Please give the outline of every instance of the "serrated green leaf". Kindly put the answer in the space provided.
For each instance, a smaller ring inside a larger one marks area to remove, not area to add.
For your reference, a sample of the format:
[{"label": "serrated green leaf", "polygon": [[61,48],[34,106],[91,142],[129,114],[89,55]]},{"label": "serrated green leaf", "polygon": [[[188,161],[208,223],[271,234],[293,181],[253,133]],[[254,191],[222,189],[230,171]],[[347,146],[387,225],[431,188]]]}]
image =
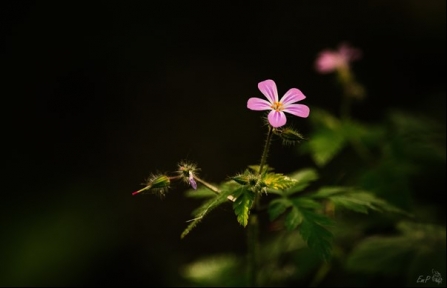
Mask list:
[{"label": "serrated green leaf", "polygon": [[325,260],[329,260],[331,256],[332,245],[332,241],[333,235],[325,226],[332,226],[332,221],[325,216],[303,208],[299,209],[302,216],[302,222],[299,227],[299,231],[303,238],[307,243],[309,247],[313,249]]},{"label": "serrated green leaf", "polygon": [[318,214],[312,210],[320,208],[320,204],[314,200],[309,198],[295,198],[290,200],[290,202],[277,202],[283,205],[282,209],[290,203],[294,205],[288,210],[284,223],[287,230],[292,230],[298,227],[299,231],[307,245],[318,253],[323,259],[328,260],[331,254],[332,234],[326,227],[333,224],[331,220],[322,214]]},{"label": "serrated green leaf", "polygon": [[321,167],[325,166],[329,162],[336,156],[338,152],[342,150],[346,143],[346,139],[342,133],[341,129],[333,130],[323,127],[325,128],[319,128],[310,136],[310,140],[306,142],[304,147],[310,152],[313,159],[316,164]]},{"label": "serrated green leaf", "polygon": [[212,191],[205,187],[201,187],[196,190],[192,189],[187,189],[189,190],[185,191],[185,196],[191,198],[210,198],[216,196],[216,193],[212,192]]},{"label": "serrated green leaf", "polygon": [[285,224],[286,229],[290,231],[294,229],[299,225],[302,223],[303,219],[302,215],[298,209],[296,207],[292,206],[285,219],[284,226]]},{"label": "serrated green leaf", "polygon": [[305,168],[307,169],[302,169],[289,175],[289,177],[301,183],[307,183],[318,179],[318,174],[316,170],[312,168]]},{"label": "serrated green leaf", "polygon": [[264,176],[263,181],[264,185],[269,189],[278,190],[283,190],[288,188],[296,184],[297,180],[294,179],[289,177],[282,174],[274,173],[269,173]]},{"label": "serrated green leaf", "polygon": [[350,271],[383,275],[401,275],[410,271],[409,280],[416,281],[415,277],[422,271],[416,269],[426,268],[426,264],[430,264],[431,269],[439,271],[445,271],[446,261],[446,233],[445,226],[441,226],[424,223],[415,223],[406,221],[398,223],[397,228],[399,232],[393,236],[374,236],[366,239],[359,243],[351,252],[347,260],[347,267]]},{"label": "serrated green leaf", "polygon": [[366,214],[368,214],[369,209],[374,210],[376,210],[374,206],[373,206],[369,203],[361,201],[357,199],[352,199],[352,197],[340,196],[336,196],[331,198],[332,203],[333,203],[337,206],[341,206],[349,210],[351,210],[355,212]]},{"label": "serrated green leaf", "polygon": [[181,238],[184,238],[191,230],[197,226],[204,217],[204,216],[217,207],[224,203],[228,202],[228,201],[227,197],[234,194],[236,192],[232,189],[228,189],[226,190],[222,190],[220,194],[216,195],[215,196],[215,197],[206,201],[200,206],[193,211],[193,216],[194,214],[195,218],[191,220],[190,224],[187,227],[181,234]]},{"label": "serrated green leaf", "polygon": [[374,194],[367,192],[362,191],[358,192],[352,192],[352,194],[348,194],[351,199],[351,197],[356,198],[351,200],[351,203],[362,204],[364,204],[372,209],[372,210],[389,212],[402,214],[407,216],[412,217],[412,215],[401,209],[374,195]]},{"label": "serrated green leaf", "polygon": [[337,186],[325,186],[323,187],[322,187],[316,192],[311,195],[312,198],[320,199],[323,198],[328,198],[335,195],[336,194],[338,194],[352,190],[353,189],[349,187]]},{"label": "serrated green leaf", "polygon": [[411,216],[406,212],[392,205],[384,200],[379,198],[373,194],[362,190],[358,190],[348,187],[321,187],[314,195],[308,196],[317,199],[326,199],[330,201],[339,207],[342,207],[349,210],[366,214],[371,210],[382,212],[384,211],[389,212],[404,214],[404,215]]},{"label": "serrated green leaf", "polygon": [[190,223],[185,229],[182,233],[180,237],[183,238],[188,234],[189,234],[191,230],[197,226],[203,218],[204,214],[202,217],[198,217],[193,219]]},{"label": "serrated green leaf", "polygon": [[292,204],[289,199],[283,198],[279,198],[272,200],[269,204],[268,208],[268,212],[270,221],[274,220],[286,211]]},{"label": "serrated green leaf", "polygon": [[392,130],[395,140],[400,140],[400,152],[405,154],[410,159],[431,159],[445,162],[446,158],[445,139],[445,124],[442,122],[440,123],[428,117],[420,115],[416,116],[407,112],[397,111],[392,111],[388,116]]},{"label": "serrated green leaf", "polygon": [[304,138],[299,132],[292,128],[288,127],[283,127],[285,128],[277,128],[273,129],[273,133],[277,135],[281,138],[284,145],[290,145],[298,143],[300,143]]},{"label": "serrated green leaf", "polygon": [[292,205],[294,205],[298,207],[307,209],[316,210],[321,208],[322,204],[313,199],[306,197],[297,197],[289,200],[294,204]]},{"label": "serrated green leaf", "polygon": [[[251,172],[255,173],[259,173],[259,170],[260,166],[258,165],[249,165],[248,168]],[[268,166],[269,165],[264,165],[263,168],[263,172],[267,171],[268,172],[273,170],[273,168]]]},{"label": "serrated green leaf", "polygon": [[255,197],[255,193],[248,189],[244,186],[235,191],[234,197],[236,197],[236,199],[233,204],[233,208],[235,213],[237,217],[237,221],[245,228],[248,223],[249,213]]},{"label": "serrated green leaf", "polygon": [[340,126],[340,121],[338,118],[331,114],[327,111],[323,109],[317,108],[313,108],[312,112],[309,118],[313,125],[317,127],[327,127],[331,129],[335,129]]},{"label": "serrated green leaf", "polygon": [[282,194],[289,196],[295,193],[303,191],[304,189],[310,185],[311,181],[314,181],[318,179],[318,175],[315,169],[308,168],[310,169],[304,169],[292,174],[289,176],[290,178],[295,180],[295,181],[294,185],[287,189]]},{"label": "serrated green leaf", "polygon": [[375,274],[382,273],[386,274],[389,273],[398,273],[403,272],[403,268],[410,259],[411,255],[412,245],[405,237],[395,237],[391,238],[379,237],[372,237],[363,241],[358,245],[354,249],[349,256],[347,263],[347,269],[351,271],[371,273]]},{"label": "serrated green leaf", "polygon": [[321,109],[313,109],[311,116],[309,117],[314,127],[314,132],[309,136],[309,140],[301,145],[302,151],[310,154],[316,164],[321,167],[325,165],[336,156],[337,153],[343,148],[346,143],[346,138],[343,132],[342,123],[341,125],[340,120],[326,111]]},{"label": "serrated green leaf", "polygon": [[379,126],[368,125],[349,119],[351,120],[345,120],[341,122],[344,135],[347,139],[355,141],[360,141],[367,145],[374,145],[378,143],[385,135],[385,129]]}]

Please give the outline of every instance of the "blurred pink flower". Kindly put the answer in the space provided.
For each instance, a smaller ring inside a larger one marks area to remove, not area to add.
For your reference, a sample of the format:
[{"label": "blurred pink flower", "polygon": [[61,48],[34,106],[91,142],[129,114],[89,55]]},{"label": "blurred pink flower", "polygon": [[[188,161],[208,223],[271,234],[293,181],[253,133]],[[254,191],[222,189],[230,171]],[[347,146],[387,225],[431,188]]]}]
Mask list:
[{"label": "blurred pink flower", "polygon": [[361,50],[356,48],[351,47],[346,43],[341,43],[337,51],[327,49],[320,52],[315,63],[315,67],[317,71],[323,74],[332,72],[335,70],[343,68],[349,68],[349,62],[357,60],[361,58],[362,54]]},{"label": "blurred pink flower", "polygon": [[297,88],[292,88],[287,91],[282,98],[278,102],[278,96],[276,84],[273,80],[266,80],[258,83],[258,88],[269,101],[255,97],[250,98],[247,103],[247,107],[252,110],[260,111],[267,110],[271,110],[268,115],[268,121],[272,127],[280,127],[285,125],[287,120],[284,112],[286,112],[296,116],[305,118],[309,116],[310,110],[308,106],[301,104],[292,104],[306,98],[304,94]]}]

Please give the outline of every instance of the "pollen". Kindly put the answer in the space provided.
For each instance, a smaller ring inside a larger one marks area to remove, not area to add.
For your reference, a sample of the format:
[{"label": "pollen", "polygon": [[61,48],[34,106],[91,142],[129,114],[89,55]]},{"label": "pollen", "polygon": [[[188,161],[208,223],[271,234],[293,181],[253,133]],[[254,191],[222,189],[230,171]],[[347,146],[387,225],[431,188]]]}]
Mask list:
[{"label": "pollen", "polygon": [[280,102],[274,102],[271,106],[272,109],[278,111],[278,112],[283,110],[284,108],[282,103]]}]

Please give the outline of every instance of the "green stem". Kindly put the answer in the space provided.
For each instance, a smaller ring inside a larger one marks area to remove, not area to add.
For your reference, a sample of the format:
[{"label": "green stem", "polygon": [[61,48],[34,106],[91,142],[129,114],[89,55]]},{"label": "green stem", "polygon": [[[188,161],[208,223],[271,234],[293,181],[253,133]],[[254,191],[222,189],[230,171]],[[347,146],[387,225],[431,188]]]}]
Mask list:
[{"label": "green stem", "polygon": [[[207,182],[194,175],[195,176],[193,176],[196,181],[201,183],[202,184],[206,187],[213,192],[217,194],[220,194],[221,192],[218,188]],[[227,198],[231,201],[235,202],[235,198],[232,196],[230,194]]]},{"label": "green stem", "polygon": [[[259,285],[258,281],[259,259],[260,246],[259,239],[259,224],[258,213],[260,210],[260,195],[261,191],[255,191],[255,196],[253,204],[251,209],[252,213],[250,216],[248,224],[247,237],[248,255],[247,259],[248,263],[248,281],[249,287],[258,287]],[[270,147],[272,137],[273,133],[273,128],[269,125],[267,136],[260,164],[258,174],[259,176],[258,183],[260,182],[263,169],[267,162],[267,158]]]},{"label": "green stem", "polygon": [[258,278],[259,256],[259,223],[258,216],[255,212],[255,214],[250,215],[248,226],[247,236],[248,256],[248,287],[258,287]]},{"label": "green stem", "polygon": [[342,86],[343,90],[343,97],[340,109],[340,117],[343,119],[349,119],[351,110],[351,96],[349,93],[348,87],[352,81],[352,76],[350,70],[348,66],[344,67],[341,67],[338,71],[337,75]]},{"label": "green stem", "polygon": [[262,170],[266,163],[267,158],[270,146],[272,135],[272,126],[269,125],[269,127],[265,144],[263,152],[261,159],[261,161],[258,173],[260,175],[262,174]]}]

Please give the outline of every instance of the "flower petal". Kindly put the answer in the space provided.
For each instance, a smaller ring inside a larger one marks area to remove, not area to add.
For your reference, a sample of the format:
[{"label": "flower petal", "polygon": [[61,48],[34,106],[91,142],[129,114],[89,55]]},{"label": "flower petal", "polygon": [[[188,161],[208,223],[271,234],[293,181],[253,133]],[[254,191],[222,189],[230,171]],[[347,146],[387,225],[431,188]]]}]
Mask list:
[{"label": "flower petal", "polygon": [[359,49],[351,47],[348,43],[343,43],[339,45],[339,47],[338,51],[340,55],[347,62],[351,62],[360,59],[362,56],[362,51]]},{"label": "flower petal", "polygon": [[277,88],[275,82],[272,80],[269,79],[258,83],[258,88],[264,95],[268,100],[271,103],[278,102],[278,97]]},{"label": "flower petal", "polygon": [[309,116],[310,112],[310,110],[308,106],[301,104],[287,104],[289,105],[285,106],[283,111],[299,117],[306,118]]},{"label": "flower petal", "polygon": [[271,106],[271,104],[267,101],[266,100],[254,97],[253,97],[249,99],[247,103],[247,108],[250,108],[248,109],[259,111],[272,109]]},{"label": "flower petal", "polygon": [[197,184],[195,180],[191,171],[189,171],[189,178],[188,176],[189,183],[194,190],[198,189],[197,188]]},{"label": "flower petal", "polygon": [[271,126],[276,127],[274,128],[280,127],[285,125],[287,120],[285,114],[283,113],[285,112],[272,110],[268,115],[268,120]]},{"label": "flower petal", "polygon": [[335,52],[327,50],[324,50],[319,54],[315,64],[315,67],[318,72],[323,74],[333,72],[339,65],[340,67],[341,58],[339,54]]},{"label": "flower petal", "polygon": [[286,105],[297,102],[302,100],[306,98],[305,96],[299,89],[295,88],[292,88],[288,90],[281,99],[280,101],[284,106],[288,106]]}]

